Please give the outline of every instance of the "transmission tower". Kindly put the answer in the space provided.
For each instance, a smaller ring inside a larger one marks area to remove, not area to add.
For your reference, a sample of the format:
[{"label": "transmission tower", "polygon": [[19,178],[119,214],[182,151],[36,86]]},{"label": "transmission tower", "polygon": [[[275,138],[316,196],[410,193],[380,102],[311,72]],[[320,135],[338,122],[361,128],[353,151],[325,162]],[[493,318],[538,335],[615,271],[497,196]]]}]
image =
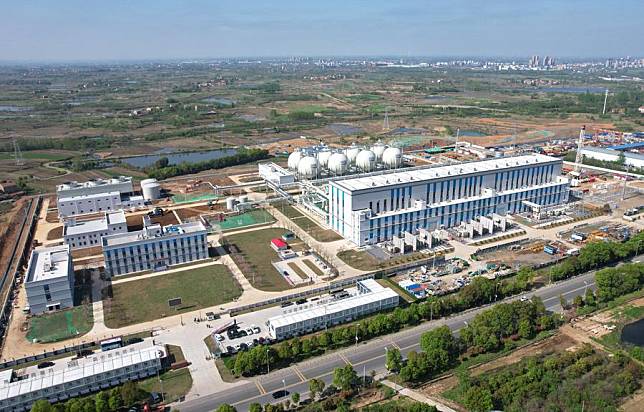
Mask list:
[{"label": "transmission tower", "polygon": [[583,158],[582,153],[583,142],[585,131],[585,126],[582,126],[581,130],[580,131],[575,161],[575,171],[579,171]]},{"label": "transmission tower", "polygon": [[383,131],[388,131],[390,128],[389,123],[388,110],[386,110],[385,113],[383,124]]},{"label": "transmission tower", "polygon": [[457,128],[457,132],[455,137],[454,150],[457,150],[458,148],[458,141],[460,133],[460,128]]},{"label": "transmission tower", "polygon": [[606,111],[607,103],[607,101],[609,90],[607,89],[606,88],[604,101],[602,115],[605,115]]},{"label": "transmission tower", "polygon": [[24,161],[16,138],[14,137],[12,140],[14,148],[14,154],[16,165],[17,166],[22,166],[24,165]]}]

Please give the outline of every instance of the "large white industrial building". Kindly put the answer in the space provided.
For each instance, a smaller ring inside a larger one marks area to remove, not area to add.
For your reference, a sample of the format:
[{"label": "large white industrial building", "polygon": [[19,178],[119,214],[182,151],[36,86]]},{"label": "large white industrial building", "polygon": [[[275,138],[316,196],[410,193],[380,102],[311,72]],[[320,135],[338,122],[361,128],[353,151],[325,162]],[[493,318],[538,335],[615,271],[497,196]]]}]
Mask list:
[{"label": "large white industrial building", "polygon": [[581,151],[583,157],[604,161],[615,162],[619,161],[623,156],[624,165],[639,169],[644,168],[644,155],[625,151],[621,151],[609,148],[589,147],[583,147]]},{"label": "large white industrial building", "polygon": [[106,212],[103,218],[85,221],[80,221],[75,218],[68,219],[64,224],[63,234],[64,242],[73,249],[77,249],[93,247],[102,245],[101,240],[102,237],[112,234],[126,233],[128,229],[124,210],[113,212]]},{"label": "large white industrial building", "polygon": [[83,196],[102,193],[117,192],[122,194],[133,193],[132,177],[121,176],[117,178],[107,179],[98,179],[80,183],[75,181],[62,184],[57,186],[57,198],[65,198]]},{"label": "large white industrial building", "polygon": [[59,198],[57,204],[59,217],[64,218],[72,216],[118,210],[142,207],[146,204],[143,196],[131,196],[123,195],[118,192],[107,192],[105,193],[99,193]]},{"label": "large white industrial building", "polygon": [[41,247],[33,250],[29,261],[25,285],[28,304],[30,313],[35,315],[56,310],[73,307],[74,273],[72,259],[68,245],[52,247]]},{"label": "large white industrial building", "polygon": [[391,289],[383,287],[373,279],[357,281],[357,292],[354,296],[294,312],[285,314],[268,319],[267,324],[270,336],[274,339],[283,339],[308,333],[351,321],[369,314],[397,307],[399,300],[399,295]]},{"label": "large white industrial building", "polygon": [[568,202],[569,180],[561,175],[563,160],[539,154],[529,154],[518,156],[463,163],[445,166],[404,169],[364,176],[333,179],[329,182],[328,205],[328,225],[344,237],[359,245],[374,244],[400,236],[405,232],[416,232],[419,228],[430,229],[453,227],[476,217],[495,214],[502,215],[528,210],[525,201],[540,205],[554,205]]},{"label": "large white industrial building", "polygon": [[163,270],[170,266],[208,258],[207,230],[201,222],[192,222],[162,227],[160,224],[150,224],[149,218],[145,215],[143,229],[139,231],[110,235],[102,237],[102,242],[106,273],[111,276],[115,276],[147,270]]},{"label": "large white industrial building", "polygon": [[91,393],[127,382],[156,375],[162,368],[162,360],[166,355],[165,347],[160,346],[144,347],[140,344],[95,354],[87,357],[74,360],[67,359],[57,360],[55,366],[45,369],[39,369],[35,366],[15,372],[10,369],[0,373],[0,410],[5,411],[18,412],[29,411],[35,401],[45,399],[52,403],[62,402],[70,398],[87,395]]}]

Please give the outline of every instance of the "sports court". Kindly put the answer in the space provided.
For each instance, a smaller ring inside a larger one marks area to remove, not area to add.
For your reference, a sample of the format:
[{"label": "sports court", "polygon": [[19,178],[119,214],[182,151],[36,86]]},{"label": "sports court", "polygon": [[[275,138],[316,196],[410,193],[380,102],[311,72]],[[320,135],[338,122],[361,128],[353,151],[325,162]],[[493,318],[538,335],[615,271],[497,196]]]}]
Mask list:
[{"label": "sports court", "polygon": [[179,194],[172,195],[172,202],[175,204],[181,204],[195,202],[211,200],[216,199],[219,197],[213,193],[205,193],[201,193]]},{"label": "sports court", "polygon": [[274,216],[262,209],[257,209],[251,211],[245,212],[238,215],[228,216],[222,215],[224,219],[220,221],[218,217],[209,217],[207,218],[209,222],[215,230],[228,231],[233,230],[249,226],[272,223],[275,222]]}]

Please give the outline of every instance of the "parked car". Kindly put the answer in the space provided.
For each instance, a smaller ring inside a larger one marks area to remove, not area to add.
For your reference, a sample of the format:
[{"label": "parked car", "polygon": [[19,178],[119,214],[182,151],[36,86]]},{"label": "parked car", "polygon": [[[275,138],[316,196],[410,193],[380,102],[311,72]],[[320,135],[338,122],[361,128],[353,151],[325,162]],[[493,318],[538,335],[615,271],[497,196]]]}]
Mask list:
[{"label": "parked car", "polygon": [[296,304],[299,305],[306,303],[308,301],[304,298],[303,298],[296,300]]},{"label": "parked car", "polygon": [[37,366],[38,369],[42,369],[54,366],[56,364],[53,362],[49,361],[46,361],[39,363]]},{"label": "parked car", "polygon": [[226,349],[227,353],[232,354],[236,353],[238,351],[232,346],[227,346]]},{"label": "parked car", "polygon": [[279,390],[277,391],[272,393],[272,397],[275,399],[278,399],[286,396],[290,393],[286,390]]},{"label": "parked car", "polygon": [[143,338],[138,337],[134,337],[129,339],[126,341],[127,346],[128,345],[143,342]]},{"label": "parked car", "polygon": [[223,341],[225,339],[223,335],[219,334],[214,334],[214,338],[219,342]]},{"label": "parked car", "polygon": [[291,301],[287,302],[283,302],[281,305],[282,309],[283,308],[293,305],[293,302],[289,302]]}]

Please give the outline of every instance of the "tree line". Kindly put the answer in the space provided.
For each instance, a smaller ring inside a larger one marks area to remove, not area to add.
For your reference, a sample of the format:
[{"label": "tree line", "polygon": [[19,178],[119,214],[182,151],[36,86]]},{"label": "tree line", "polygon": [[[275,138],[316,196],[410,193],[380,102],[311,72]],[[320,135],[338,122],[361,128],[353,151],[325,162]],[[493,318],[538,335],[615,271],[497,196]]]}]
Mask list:
[{"label": "tree line", "polygon": [[96,395],[79,398],[72,398],[64,402],[56,403],[52,405],[45,399],[41,399],[37,401],[32,405],[31,412],[108,412],[117,411],[125,407],[130,407],[139,403],[149,398],[149,394],[140,388],[136,382],[128,381],[122,385],[108,390],[99,391]]},{"label": "tree line", "polygon": [[170,165],[166,162],[164,163],[155,163],[155,165],[147,169],[146,172],[150,178],[155,178],[160,180],[188,174],[192,174],[211,169],[219,169],[270,158],[269,151],[262,149],[255,149],[241,148],[235,155],[227,156],[215,159],[204,161],[191,163],[185,162],[175,165]]}]

